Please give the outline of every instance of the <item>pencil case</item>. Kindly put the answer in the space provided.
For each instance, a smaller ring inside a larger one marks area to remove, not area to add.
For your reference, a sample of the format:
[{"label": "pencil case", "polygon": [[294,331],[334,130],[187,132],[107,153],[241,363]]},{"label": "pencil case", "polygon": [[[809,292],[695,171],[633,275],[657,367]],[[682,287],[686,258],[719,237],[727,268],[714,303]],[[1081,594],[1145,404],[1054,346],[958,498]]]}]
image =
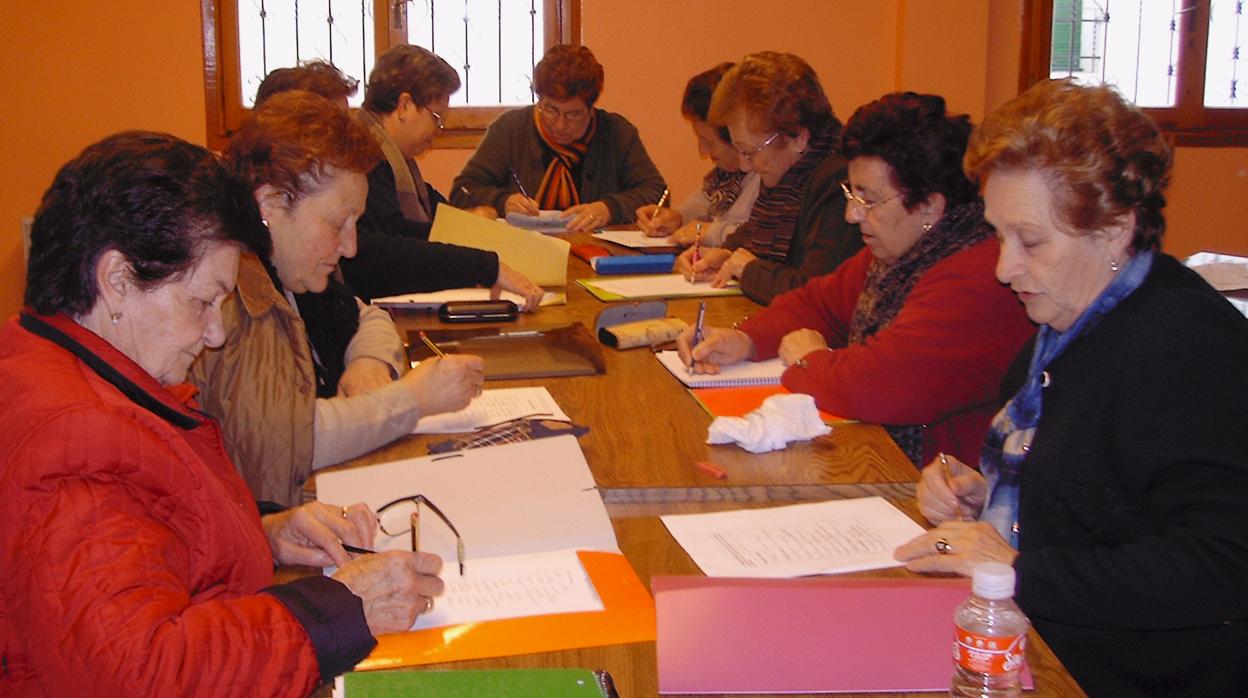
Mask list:
[{"label": "pencil case", "polygon": [[676,257],[672,254],[661,254],[659,255],[640,255],[597,257],[591,261],[591,265],[598,275],[618,274],[670,273],[674,266]]},{"label": "pencil case", "polygon": [[688,323],[678,318],[664,318],[644,320],[605,327],[599,329],[599,339],[603,344],[618,349],[627,349],[644,346],[654,346],[673,341],[688,328]]}]

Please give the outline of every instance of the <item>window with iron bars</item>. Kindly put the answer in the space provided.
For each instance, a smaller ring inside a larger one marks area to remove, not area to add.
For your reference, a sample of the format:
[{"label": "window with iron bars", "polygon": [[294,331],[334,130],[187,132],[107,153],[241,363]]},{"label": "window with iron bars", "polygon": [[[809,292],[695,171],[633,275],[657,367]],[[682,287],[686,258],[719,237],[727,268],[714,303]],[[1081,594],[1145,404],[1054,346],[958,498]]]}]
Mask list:
[{"label": "window with iron bars", "polygon": [[530,74],[547,47],[559,43],[579,43],[580,0],[201,0],[204,32],[205,86],[210,146],[221,147],[250,110],[258,84],[269,71],[315,59],[327,60],[361,83],[352,104],[360,104],[366,79],[377,57],[399,42],[421,45],[439,54],[459,71],[463,87],[453,98],[446,128],[434,147],[473,147],[488,124],[509,105],[533,103]]},{"label": "window with iron bars", "polygon": [[1248,24],[1244,23],[1245,0],[1026,0],[1025,5],[1025,29],[1020,89],[1046,78],[1072,77],[1083,82],[1112,84],[1136,104],[1147,110],[1178,145],[1215,146],[1248,146],[1248,83],[1240,85],[1245,66],[1241,59],[1241,37],[1248,33]]}]

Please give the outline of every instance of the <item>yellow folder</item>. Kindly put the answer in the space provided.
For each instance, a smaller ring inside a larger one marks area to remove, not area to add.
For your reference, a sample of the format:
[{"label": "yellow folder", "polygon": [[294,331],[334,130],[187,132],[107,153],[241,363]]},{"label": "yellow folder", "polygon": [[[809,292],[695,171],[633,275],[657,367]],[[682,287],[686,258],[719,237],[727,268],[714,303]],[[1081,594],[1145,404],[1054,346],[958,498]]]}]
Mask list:
[{"label": "yellow folder", "polygon": [[526,276],[534,283],[543,286],[559,287],[566,286],[570,242],[531,230],[520,229],[499,221],[476,215],[444,204],[438,207],[430,234],[430,241],[453,244],[497,252],[500,260]]}]

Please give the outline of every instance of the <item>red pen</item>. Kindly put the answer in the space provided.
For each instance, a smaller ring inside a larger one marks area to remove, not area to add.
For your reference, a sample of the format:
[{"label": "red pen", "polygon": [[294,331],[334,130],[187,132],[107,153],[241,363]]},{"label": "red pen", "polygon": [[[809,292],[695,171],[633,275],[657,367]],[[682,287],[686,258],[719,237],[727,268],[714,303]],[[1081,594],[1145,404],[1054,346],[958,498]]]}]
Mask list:
[{"label": "red pen", "polygon": [[718,479],[726,479],[728,474],[723,468],[709,461],[698,461],[694,463],[694,467],[711,476]]}]

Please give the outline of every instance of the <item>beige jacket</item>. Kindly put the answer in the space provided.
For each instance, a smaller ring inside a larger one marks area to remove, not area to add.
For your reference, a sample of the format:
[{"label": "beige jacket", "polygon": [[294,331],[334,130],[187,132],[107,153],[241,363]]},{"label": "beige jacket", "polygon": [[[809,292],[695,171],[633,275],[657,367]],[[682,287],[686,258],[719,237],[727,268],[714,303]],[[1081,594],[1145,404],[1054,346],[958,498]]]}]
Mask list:
[{"label": "beige jacket", "polygon": [[305,327],[295,310],[276,289],[259,258],[245,253],[240,260],[237,288],[222,306],[226,340],[222,347],[204,351],[192,367],[189,380],[200,388],[202,409],[220,421],[227,449],[256,498],[294,506],[301,502],[300,488],[312,471],[316,390],[315,370]]}]

